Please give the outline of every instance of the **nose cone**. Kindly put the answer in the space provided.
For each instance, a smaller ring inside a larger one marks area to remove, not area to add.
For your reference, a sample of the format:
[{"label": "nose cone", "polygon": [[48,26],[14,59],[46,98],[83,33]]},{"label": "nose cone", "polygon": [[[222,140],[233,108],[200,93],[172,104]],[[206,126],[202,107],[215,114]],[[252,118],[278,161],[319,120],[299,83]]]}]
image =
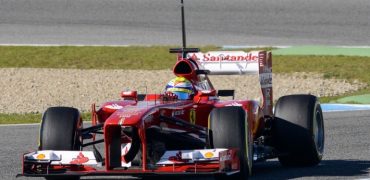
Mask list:
[{"label": "nose cone", "polygon": [[132,126],[137,125],[140,121],[142,117],[148,110],[147,108],[131,106],[129,106],[118,110],[110,116],[107,120],[105,124],[108,125],[113,125],[128,126]]}]

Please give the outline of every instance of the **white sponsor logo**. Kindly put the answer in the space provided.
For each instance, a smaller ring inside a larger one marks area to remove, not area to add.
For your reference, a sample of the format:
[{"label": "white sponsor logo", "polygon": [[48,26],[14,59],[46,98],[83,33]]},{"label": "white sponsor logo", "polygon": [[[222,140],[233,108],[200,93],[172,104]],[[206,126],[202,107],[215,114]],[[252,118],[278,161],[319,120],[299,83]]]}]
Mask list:
[{"label": "white sponsor logo", "polygon": [[117,109],[115,110],[120,109],[121,109],[124,107],[117,104],[112,104],[110,105],[105,106],[105,108],[112,109]]},{"label": "white sponsor logo", "polygon": [[231,154],[228,153],[227,155],[224,155],[220,157],[220,161],[230,161],[232,159]]},{"label": "white sponsor logo", "polygon": [[179,111],[174,111],[172,112],[172,116],[176,116],[183,115],[185,111],[183,110],[177,110]]},{"label": "white sponsor logo", "polygon": [[271,87],[272,87],[272,73],[263,73],[261,74],[260,75],[260,83],[262,88]]},{"label": "white sponsor logo", "polygon": [[224,61],[238,62],[247,61],[257,61],[258,59],[258,54],[254,53],[245,52],[241,51],[212,51],[214,52],[201,53],[197,53],[189,54],[190,57],[195,60],[204,61],[212,61],[210,62]]},{"label": "white sponsor logo", "polygon": [[226,106],[244,106],[242,104],[235,102],[233,102],[233,103],[225,105]]}]

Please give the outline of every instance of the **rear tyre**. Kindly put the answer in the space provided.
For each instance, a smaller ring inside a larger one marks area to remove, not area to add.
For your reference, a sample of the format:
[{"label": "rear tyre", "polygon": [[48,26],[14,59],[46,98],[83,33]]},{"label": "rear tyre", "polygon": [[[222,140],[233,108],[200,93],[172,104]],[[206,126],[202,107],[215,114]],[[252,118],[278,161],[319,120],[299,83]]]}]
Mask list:
[{"label": "rear tyre", "polygon": [[317,97],[310,95],[290,95],[279,98],[275,108],[275,117],[273,130],[276,149],[280,152],[280,156],[278,158],[281,164],[285,166],[310,166],[317,165],[322,159],[324,148],[324,124],[322,110]]},{"label": "rear tyre", "polygon": [[[225,107],[221,108],[216,108],[211,112],[210,117],[210,128],[212,131],[212,143],[214,148],[237,148],[239,149],[240,169],[240,173],[235,176],[229,178],[231,179],[247,179],[251,173],[252,163],[252,150],[253,146],[250,133],[248,130],[248,123],[246,114],[244,110],[240,107]],[[226,178],[224,177],[219,179]]]},{"label": "rear tyre", "polygon": [[[82,150],[82,140],[80,134],[80,128],[82,128],[82,122],[79,111],[77,109],[68,107],[50,107],[44,112],[41,124],[40,135],[40,139],[39,150]],[[79,176],[75,176],[61,177],[58,176],[54,177],[50,177],[44,178],[48,180],[71,179],[76,180],[80,179]]]}]

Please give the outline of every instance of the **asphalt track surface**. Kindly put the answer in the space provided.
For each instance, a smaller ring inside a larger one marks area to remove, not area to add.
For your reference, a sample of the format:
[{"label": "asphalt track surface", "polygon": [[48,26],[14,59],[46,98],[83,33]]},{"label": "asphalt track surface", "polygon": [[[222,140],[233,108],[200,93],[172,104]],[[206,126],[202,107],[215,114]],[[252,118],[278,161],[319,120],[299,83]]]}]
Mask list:
[{"label": "asphalt track surface", "polygon": [[[273,0],[234,0],[230,1],[224,0],[185,0],[188,37],[188,44],[242,45],[357,45],[369,45],[370,39],[370,4],[368,0]],[[181,45],[179,0],[44,0],[0,0],[0,44],[69,44],[100,45],[145,45],[158,44]]]},{"label": "asphalt track surface", "polygon": [[[315,167],[301,168],[289,168],[280,166],[278,162],[274,160],[258,164],[255,164],[252,179],[366,179],[370,179],[370,129],[370,111],[353,111],[351,112],[330,112],[324,113],[326,136],[324,159],[320,165]],[[34,125],[25,125],[21,126],[0,126],[0,179],[15,179],[15,175],[21,172],[21,156],[24,152],[33,150],[37,147],[38,126]],[[201,180],[210,179],[212,178],[195,178]],[[119,177],[114,177],[113,179],[119,179]],[[27,178],[17,178],[21,180]],[[40,178],[31,178],[34,179],[42,179]],[[123,178],[126,179],[133,179],[131,178]],[[180,180],[182,178],[175,178]]]},{"label": "asphalt track surface", "polygon": [[[328,0],[324,1],[316,0],[235,0],[231,1],[221,0],[185,0],[188,35],[188,44],[243,45],[363,45],[369,45],[370,39],[370,3],[366,0]],[[181,44],[180,25],[179,0],[49,0],[0,0],[0,44],[64,44],[105,45],[134,45],[167,44],[172,45]],[[275,160],[255,165],[253,179],[357,179],[370,178],[370,111],[354,111],[352,112],[336,112],[324,113],[326,131],[325,158],[319,166],[307,168],[288,168],[280,166]],[[21,171],[21,153],[35,149],[37,144],[38,126],[30,126],[0,126],[0,179],[15,179],[15,175]]]}]

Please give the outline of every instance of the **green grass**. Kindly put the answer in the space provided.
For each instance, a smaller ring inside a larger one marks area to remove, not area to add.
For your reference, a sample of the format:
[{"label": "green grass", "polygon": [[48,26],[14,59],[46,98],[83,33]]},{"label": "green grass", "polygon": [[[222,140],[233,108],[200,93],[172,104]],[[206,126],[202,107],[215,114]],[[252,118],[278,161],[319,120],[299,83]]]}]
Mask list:
[{"label": "green grass", "polygon": [[[61,46],[44,47],[24,46],[0,46],[0,68],[17,67],[42,68],[63,68],[86,69],[141,69],[148,70],[171,69],[176,59],[176,54],[170,54],[168,49],[174,46],[141,46],[119,47],[109,47],[105,46],[97,47],[93,46],[87,47]],[[220,50],[220,48],[215,46],[204,46],[200,48],[204,52],[212,50]],[[268,50],[272,48],[264,48]]]},{"label": "green grass", "polygon": [[[42,118],[42,114],[40,113],[34,113],[16,114],[17,113],[8,114],[0,113],[0,124],[12,124],[31,123],[40,123]],[[91,113],[83,112],[85,113],[81,113],[82,119],[85,121],[90,121],[91,119]]]},{"label": "green grass", "polygon": [[[112,47],[75,47],[71,46],[47,47],[12,46],[0,46],[0,68],[17,67],[42,68],[64,68],[87,69],[143,69],[147,70],[168,69],[172,68],[176,58],[176,54],[169,54],[168,49],[172,46],[148,46]],[[277,73],[302,72],[316,72],[323,73],[325,78],[337,78],[351,80],[358,79],[366,83],[370,83],[370,72],[367,67],[370,67],[370,57],[342,56],[273,56],[273,70]],[[211,50],[220,50],[220,48],[215,46],[205,46],[201,48],[203,52]],[[265,48],[265,50],[270,50],[273,48]],[[249,51],[249,49],[241,49]]]},{"label": "green grass", "polygon": [[[54,47],[0,46],[0,68],[18,67],[37,68],[64,68],[87,69],[142,69],[147,70],[170,69],[175,62],[176,55],[167,53],[170,46],[151,46],[145,47],[141,46],[125,47],[74,47],[68,46]],[[324,78],[335,78],[344,79],[350,82],[357,80],[365,83],[370,84],[370,57],[342,56],[277,56],[273,55],[273,69],[274,73],[309,72],[316,72],[324,74]],[[0,114],[0,124],[17,123],[38,123],[41,119],[41,114]],[[335,97],[322,97],[320,102],[328,102],[345,96],[366,94],[370,93],[370,88],[368,87],[359,91]],[[220,48],[213,46],[200,47],[203,52],[211,50],[221,50]],[[91,119],[89,113],[83,113],[83,119],[87,120]],[[265,50],[270,50],[273,48],[265,48]],[[241,49],[247,51],[251,49]]]},{"label": "green grass", "polygon": [[[177,56],[169,53],[169,46],[159,46],[137,47],[133,46],[127,47],[75,47],[71,46],[51,47],[8,46],[7,46],[0,46],[0,68],[15,67],[48,68],[65,68],[88,69],[155,69],[153,70],[171,68]],[[213,50],[218,48],[212,46],[205,46],[204,50]]]},{"label": "green grass", "polygon": [[5,114],[1,113],[0,116],[0,124],[12,124],[29,123],[39,123],[41,119],[42,114],[34,114],[30,113],[24,114]]},{"label": "green grass", "polygon": [[328,78],[345,79],[349,81],[358,80],[370,84],[370,73],[369,69],[370,65],[370,57],[361,57],[353,56],[355,57],[343,56],[273,56],[273,71],[279,73],[304,72],[316,72],[324,74],[324,78]]}]

